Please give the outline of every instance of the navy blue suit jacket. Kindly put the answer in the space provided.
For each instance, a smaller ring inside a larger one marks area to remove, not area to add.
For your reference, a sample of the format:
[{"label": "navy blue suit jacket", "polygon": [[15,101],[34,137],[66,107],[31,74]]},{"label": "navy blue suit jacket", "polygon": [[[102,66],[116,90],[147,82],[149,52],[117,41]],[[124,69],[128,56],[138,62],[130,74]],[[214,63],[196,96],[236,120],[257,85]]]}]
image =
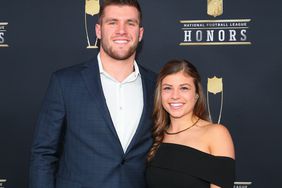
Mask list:
[{"label": "navy blue suit jacket", "polygon": [[152,122],[153,96],[155,84],[155,74],[145,69],[139,65],[142,82],[144,101],[144,106],[141,118],[136,132],[126,152],[124,153],[110,116],[103,93],[99,72],[98,63],[95,59],[82,64],[57,71],[52,75],[39,117],[35,132],[31,155],[30,174],[30,188],[142,188],[146,187],[144,176],[144,172],[146,160],[146,155],[152,143],[151,134]]}]

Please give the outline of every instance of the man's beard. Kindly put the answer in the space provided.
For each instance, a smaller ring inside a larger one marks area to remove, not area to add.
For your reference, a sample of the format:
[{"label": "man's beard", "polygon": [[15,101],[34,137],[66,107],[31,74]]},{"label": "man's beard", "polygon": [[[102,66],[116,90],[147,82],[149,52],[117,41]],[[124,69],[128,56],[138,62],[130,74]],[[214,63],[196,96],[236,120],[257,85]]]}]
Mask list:
[{"label": "man's beard", "polygon": [[103,46],[103,42],[101,42],[101,48],[103,48],[104,52],[112,58],[118,60],[125,60],[129,58],[135,53],[138,46],[138,43],[134,44],[135,45],[130,46],[126,52],[119,52],[119,50],[114,50],[112,46],[104,45]]}]

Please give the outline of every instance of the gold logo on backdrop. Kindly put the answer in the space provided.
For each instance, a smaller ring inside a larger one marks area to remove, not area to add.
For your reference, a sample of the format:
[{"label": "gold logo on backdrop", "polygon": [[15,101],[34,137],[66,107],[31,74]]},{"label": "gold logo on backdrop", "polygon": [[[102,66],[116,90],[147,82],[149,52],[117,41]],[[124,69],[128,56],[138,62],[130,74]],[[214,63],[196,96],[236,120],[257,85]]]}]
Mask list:
[{"label": "gold logo on backdrop", "polygon": [[[178,45],[183,46],[205,46],[210,45],[208,46],[217,45],[250,45],[252,44],[249,38],[249,34],[251,19],[209,19],[205,20],[180,20],[181,28],[183,35],[183,37]],[[223,0],[208,0],[203,2],[207,4],[207,11],[206,9],[207,14],[211,16],[216,17],[223,15]],[[228,1],[225,2],[228,3]]]},{"label": "gold logo on backdrop", "polygon": [[214,94],[215,94],[219,93],[223,91],[223,85],[222,78],[218,78],[215,76],[212,78],[208,78],[208,91]]},{"label": "gold logo on backdrop", "polygon": [[220,123],[222,114],[223,102],[223,79],[215,76],[212,78],[208,78],[207,87],[207,104],[209,117],[212,122],[213,122],[211,113],[210,106],[209,93],[213,93],[215,95],[219,93],[221,93],[220,108],[217,123]]},{"label": "gold logo on backdrop", "polygon": [[[88,28],[87,19],[87,15],[93,16],[98,14],[99,12],[100,7],[100,3],[99,0],[85,0],[85,29],[87,40],[88,45],[87,48],[98,48],[97,43],[98,40],[96,36],[95,44],[93,46],[90,42]],[[94,25],[95,24],[91,25],[94,29]]]},{"label": "gold logo on backdrop", "polygon": [[99,13],[100,6],[99,1],[100,0],[86,0],[85,5],[85,10],[86,14],[88,14],[92,16],[93,16]]},{"label": "gold logo on backdrop", "polygon": [[223,14],[223,0],[207,0],[207,14],[211,16],[215,16],[213,17],[219,16]]}]

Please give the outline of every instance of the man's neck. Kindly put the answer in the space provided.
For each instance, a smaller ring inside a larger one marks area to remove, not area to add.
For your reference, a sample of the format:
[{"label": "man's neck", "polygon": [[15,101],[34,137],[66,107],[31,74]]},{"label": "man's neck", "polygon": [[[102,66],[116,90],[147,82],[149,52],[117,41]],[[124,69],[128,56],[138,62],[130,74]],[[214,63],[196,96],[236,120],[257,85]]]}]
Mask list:
[{"label": "man's neck", "polygon": [[103,68],[106,72],[118,81],[121,82],[129,76],[134,70],[134,62],[135,54],[133,55],[129,58],[125,60],[117,60],[112,58],[106,54],[104,53],[100,53],[101,63],[102,61]]}]

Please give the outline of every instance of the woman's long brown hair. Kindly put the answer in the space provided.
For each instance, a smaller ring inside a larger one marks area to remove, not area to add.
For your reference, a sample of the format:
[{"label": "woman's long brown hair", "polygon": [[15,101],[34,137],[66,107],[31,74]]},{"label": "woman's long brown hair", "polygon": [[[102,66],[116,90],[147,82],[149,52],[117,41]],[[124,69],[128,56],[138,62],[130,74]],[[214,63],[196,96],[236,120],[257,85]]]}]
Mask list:
[{"label": "woman's long brown hair", "polygon": [[152,132],[153,136],[153,144],[148,154],[147,159],[149,162],[154,157],[157,150],[162,142],[164,137],[164,133],[165,129],[167,129],[170,122],[169,114],[165,110],[162,105],[161,98],[161,91],[162,81],[166,76],[180,72],[182,72],[193,78],[196,90],[196,92],[199,96],[199,97],[194,107],[193,111],[193,115],[201,119],[208,120],[206,108],[206,104],[201,83],[201,79],[199,74],[195,66],[186,60],[172,60],[164,65],[159,74],[157,80],[155,92],[153,113],[154,125]]}]

